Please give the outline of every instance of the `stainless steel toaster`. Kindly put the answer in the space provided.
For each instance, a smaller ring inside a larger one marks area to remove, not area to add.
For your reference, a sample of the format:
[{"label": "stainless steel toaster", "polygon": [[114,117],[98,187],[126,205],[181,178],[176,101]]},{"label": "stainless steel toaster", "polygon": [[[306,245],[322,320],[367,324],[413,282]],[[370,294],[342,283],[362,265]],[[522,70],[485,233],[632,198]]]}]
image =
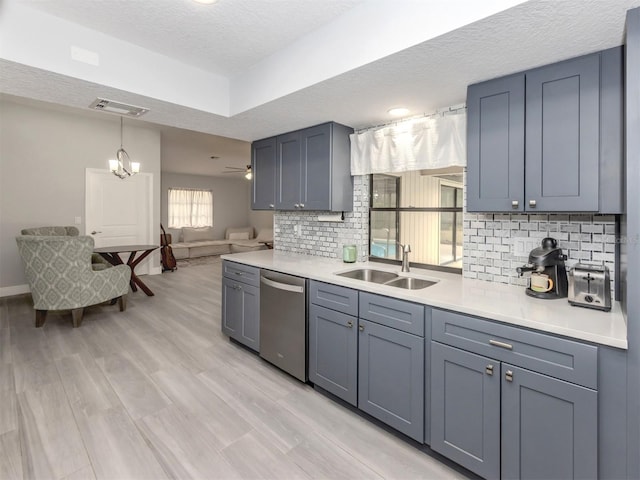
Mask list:
[{"label": "stainless steel toaster", "polygon": [[608,311],[611,309],[611,297],[610,276],[608,267],[602,265],[598,266],[581,264],[577,264],[570,270],[568,279],[569,283],[568,300],[571,305]]}]

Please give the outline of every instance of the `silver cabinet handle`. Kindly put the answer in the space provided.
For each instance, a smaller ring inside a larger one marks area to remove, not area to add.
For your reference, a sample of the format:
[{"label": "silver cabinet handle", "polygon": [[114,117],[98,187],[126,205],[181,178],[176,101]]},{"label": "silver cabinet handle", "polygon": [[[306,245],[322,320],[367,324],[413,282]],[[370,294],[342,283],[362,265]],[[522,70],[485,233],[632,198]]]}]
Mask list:
[{"label": "silver cabinet handle", "polygon": [[102,231],[95,231],[95,230],[91,232],[91,235],[96,235],[94,234],[102,233]]},{"label": "silver cabinet handle", "polygon": [[506,381],[511,382],[513,381],[513,373],[511,370],[507,370],[505,373],[505,377]]},{"label": "silver cabinet handle", "polygon": [[514,200],[511,202],[512,208],[518,208],[519,206],[519,202],[518,200]]},{"label": "silver cabinet handle", "polygon": [[233,272],[237,275],[241,276],[245,273],[243,272],[241,272],[235,271],[237,272]]},{"label": "silver cabinet handle", "polygon": [[304,204],[302,203],[300,204],[299,205],[300,208],[304,208]]},{"label": "silver cabinet handle", "polygon": [[261,277],[260,282],[268,286],[276,289],[288,291],[298,293],[304,293],[304,287],[302,286],[292,285],[279,282],[269,279],[265,277]]},{"label": "silver cabinet handle", "polygon": [[529,207],[533,207],[535,208],[537,203],[536,200],[530,200],[529,203]]},{"label": "silver cabinet handle", "polygon": [[269,204],[269,208],[274,208],[274,204]]},{"label": "silver cabinet handle", "polygon": [[294,203],[294,207],[296,208],[300,208],[300,205],[296,203],[295,205]]},{"label": "silver cabinet handle", "polygon": [[359,329],[360,331],[364,331],[364,325],[359,325]]},{"label": "silver cabinet handle", "polygon": [[513,346],[510,344],[490,339],[489,342],[491,345],[511,350],[513,349]]},{"label": "silver cabinet handle", "polygon": [[492,376],[494,372],[493,369],[494,369],[493,365],[490,364],[485,367],[485,373],[488,375]]},{"label": "silver cabinet handle", "polygon": [[350,328],[354,327],[353,326],[353,322],[352,321],[348,321],[347,323],[347,327]]}]

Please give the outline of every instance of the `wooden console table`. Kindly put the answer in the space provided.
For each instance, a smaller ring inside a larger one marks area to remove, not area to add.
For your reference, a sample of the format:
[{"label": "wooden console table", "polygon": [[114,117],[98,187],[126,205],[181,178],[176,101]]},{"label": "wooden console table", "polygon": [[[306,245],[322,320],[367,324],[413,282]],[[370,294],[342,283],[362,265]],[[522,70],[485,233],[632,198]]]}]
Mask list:
[{"label": "wooden console table", "polygon": [[[142,281],[135,273],[135,267],[159,246],[155,245],[126,245],[122,246],[116,246],[95,248],[94,252],[99,254],[114,266],[119,265],[124,263],[118,254],[123,253],[129,253],[129,257],[126,264],[130,266],[131,270],[131,275],[130,284],[132,291],[136,292],[138,286],[147,296],[152,296],[155,294]],[[142,252],[142,253],[136,257],[137,252]]]}]

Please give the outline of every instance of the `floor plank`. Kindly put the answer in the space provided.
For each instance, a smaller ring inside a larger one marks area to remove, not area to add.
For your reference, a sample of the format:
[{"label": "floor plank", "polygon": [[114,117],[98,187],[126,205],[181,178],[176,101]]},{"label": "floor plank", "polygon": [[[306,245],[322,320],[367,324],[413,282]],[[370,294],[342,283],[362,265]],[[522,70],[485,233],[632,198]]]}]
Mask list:
[{"label": "floor plank", "polygon": [[20,445],[20,440],[18,430],[14,430],[0,435],[0,478],[8,480],[17,480],[23,478],[22,471],[22,465]]},{"label": "floor plank", "polygon": [[51,383],[37,390],[26,390],[18,395],[18,409],[22,458],[23,475],[28,478],[53,478],[58,479],[80,470],[89,464],[89,460],[61,383]]}]

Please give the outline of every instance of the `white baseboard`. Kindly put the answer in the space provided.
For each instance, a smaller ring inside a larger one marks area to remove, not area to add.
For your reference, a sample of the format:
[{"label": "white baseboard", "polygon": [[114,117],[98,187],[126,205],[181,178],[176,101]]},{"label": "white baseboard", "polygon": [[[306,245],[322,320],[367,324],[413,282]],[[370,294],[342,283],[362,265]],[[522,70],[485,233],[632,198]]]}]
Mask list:
[{"label": "white baseboard", "polygon": [[30,292],[30,287],[26,284],[20,285],[5,287],[0,287],[0,298],[22,294]]}]

